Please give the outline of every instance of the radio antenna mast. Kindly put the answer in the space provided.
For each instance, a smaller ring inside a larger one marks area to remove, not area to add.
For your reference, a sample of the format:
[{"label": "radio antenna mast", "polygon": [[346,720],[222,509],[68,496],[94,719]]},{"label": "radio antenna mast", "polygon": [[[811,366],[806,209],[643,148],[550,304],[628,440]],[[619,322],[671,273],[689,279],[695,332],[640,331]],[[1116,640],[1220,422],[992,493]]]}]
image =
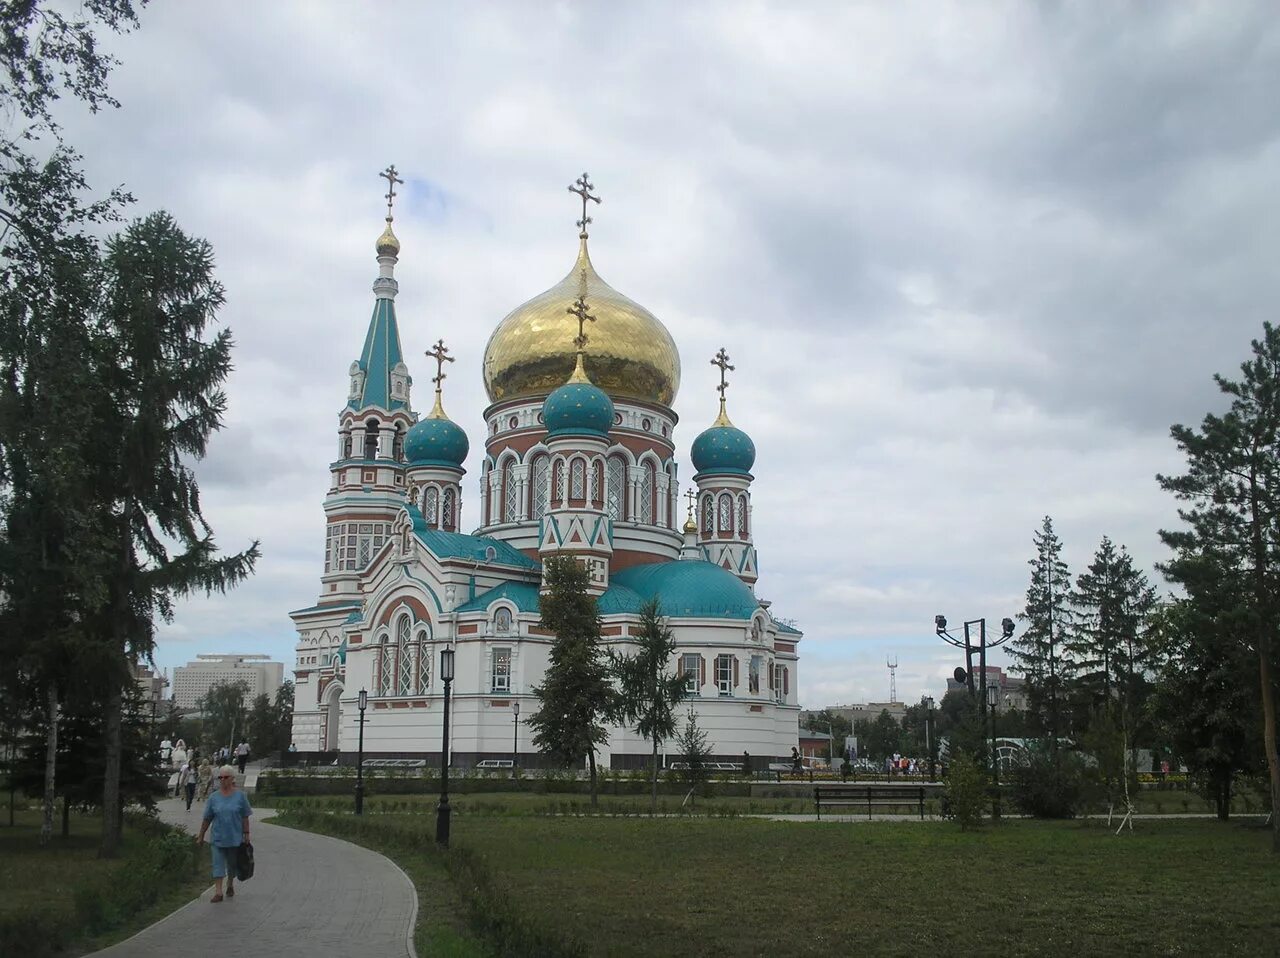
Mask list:
[{"label": "radio antenna mast", "polygon": [[897,703],[896,686],[896,669],[898,666],[898,660],[896,655],[887,657],[886,662],[890,676],[890,695],[889,699],[890,703]]}]

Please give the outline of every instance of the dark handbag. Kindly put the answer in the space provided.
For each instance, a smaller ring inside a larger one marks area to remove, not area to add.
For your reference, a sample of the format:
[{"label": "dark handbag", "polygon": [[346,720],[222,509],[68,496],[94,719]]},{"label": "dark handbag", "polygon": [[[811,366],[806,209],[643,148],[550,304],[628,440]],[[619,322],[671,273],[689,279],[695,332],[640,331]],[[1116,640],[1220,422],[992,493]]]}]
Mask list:
[{"label": "dark handbag", "polygon": [[236,864],[236,880],[244,881],[254,877],[254,851],[251,843],[245,842],[239,846]]}]

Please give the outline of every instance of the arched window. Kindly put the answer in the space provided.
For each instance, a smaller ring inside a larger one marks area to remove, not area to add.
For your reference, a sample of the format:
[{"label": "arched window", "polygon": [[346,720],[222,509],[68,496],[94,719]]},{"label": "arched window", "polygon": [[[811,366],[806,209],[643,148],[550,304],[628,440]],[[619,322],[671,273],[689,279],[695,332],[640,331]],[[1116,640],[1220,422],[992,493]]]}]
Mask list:
[{"label": "arched window", "polygon": [[500,607],[495,611],[494,620],[494,631],[499,634],[509,633],[512,628],[512,615],[510,609],[504,607]]},{"label": "arched window", "polygon": [[507,522],[516,522],[519,515],[519,494],[514,470],[515,466],[514,460],[508,460],[503,469],[502,475],[504,511],[503,520]]},{"label": "arched window", "polygon": [[429,526],[435,526],[437,521],[439,492],[435,486],[427,486],[424,492],[423,499],[423,515],[425,520]]},{"label": "arched window", "polygon": [[419,694],[426,694],[430,686],[430,671],[431,657],[429,645],[429,632],[425,629],[419,629],[416,635],[416,649],[418,665],[417,690]]},{"label": "arched window", "polygon": [[708,494],[702,497],[701,502],[701,506],[702,530],[704,535],[709,536],[714,532],[714,518],[713,501],[712,496]]},{"label": "arched window", "polygon": [[603,465],[599,459],[591,464],[590,475],[590,481],[588,491],[588,496],[591,504],[598,507],[601,503],[600,495],[600,491],[602,483]]},{"label": "arched window", "polygon": [[567,462],[562,458],[557,458],[552,464],[552,501],[555,506],[562,507],[566,504],[567,482]]},{"label": "arched window", "polygon": [[398,427],[393,439],[393,459],[398,462],[404,459],[403,447],[404,439],[403,427]]},{"label": "arched window", "polygon": [[414,663],[410,641],[411,629],[411,623],[409,615],[402,615],[397,622],[396,639],[398,667],[397,695],[410,695],[414,671]]},{"label": "arched window", "polygon": [[625,487],[626,463],[621,457],[610,457],[607,462],[606,497],[606,506],[608,514],[612,520],[621,520],[625,518]]},{"label": "arched window", "polygon": [[727,533],[731,534],[733,530],[733,504],[732,497],[727,493],[722,493],[719,498],[718,503],[718,530],[723,533]]},{"label": "arched window", "polygon": [[364,444],[364,458],[370,460],[376,459],[378,455],[378,424],[375,420],[371,420],[367,423]]},{"label": "arched window", "polygon": [[637,521],[644,524],[650,524],[654,521],[653,517],[654,513],[655,473],[652,462],[644,464],[640,485],[637,492],[638,506],[638,512]]},{"label": "arched window", "polygon": [[388,640],[388,636],[384,634],[381,639],[379,651],[379,659],[377,688],[379,695],[391,695],[393,670],[393,649]]},{"label": "arched window", "polygon": [[350,458],[352,454],[352,438],[349,432],[343,436],[343,458]]},{"label": "arched window", "polygon": [[736,526],[739,537],[743,539],[748,539],[748,530],[747,519],[748,515],[747,498],[745,494],[740,494],[737,499]]},{"label": "arched window", "polygon": [[455,526],[455,491],[451,488],[446,488],[443,494],[441,510],[441,528],[452,531]]},{"label": "arched window", "polygon": [[573,459],[570,468],[570,498],[574,500],[581,500],[585,498],[585,462],[581,459]]},{"label": "arched window", "polygon": [[549,508],[550,498],[550,459],[545,455],[539,455],[532,464],[532,517],[536,520],[541,519]]}]

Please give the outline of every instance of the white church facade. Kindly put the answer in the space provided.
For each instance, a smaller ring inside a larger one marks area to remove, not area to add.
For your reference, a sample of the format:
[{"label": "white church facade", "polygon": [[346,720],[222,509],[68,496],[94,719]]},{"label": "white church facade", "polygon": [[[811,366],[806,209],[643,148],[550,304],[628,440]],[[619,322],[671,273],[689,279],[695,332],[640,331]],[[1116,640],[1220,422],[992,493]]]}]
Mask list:
[{"label": "white church facade", "polygon": [[[682,514],[672,405],[680,380],[680,358],[671,335],[655,316],[603,282],[589,259],[586,209],[591,187],[585,175],[575,186],[584,206],[577,260],[564,280],[507,314],[488,340],[483,363],[488,405],[475,531],[463,534],[463,465],[471,449],[466,432],[444,414],[441,389],[448,350],[437,341],[434,406],[424,418],[414,412],[395,308],[398,243],[391,226],[396,175],[391,167],[386,227],[378,241],[374,309],[360,357],[350,366],[347,404],[339,415],[336,455],[324,504],[327,549],[316,603],[290,613],[298,633],[293,740],[298,750],[355,761],[359,690],[369,692],[363,743],[366,758],[440,758],[444,705],[443,685],[437,674],[442,648],[456,652],[450,719],[452,765],[466,767],[518,753],[521,768],[545,765],[523,720],[538,707],[532,689],[542,681],[553,637],[539,624],[538,601],[543,559],[569,553],[588,566],[603,625],[602,644],[624,650],[639,627],[640,606],[656,597],[679,646],[671,667],[687,677],[690,700],[716,759],[739,762],[746,751],[757,766],[787,758],[798,739],[797,652],[802,633],[775,618],[756,593],[757,557],[752,535],[753,442],[727,417],[723,386],[729,358],[720,351],[720,416],[691,443],[694,485],[688,515]],[[613,728],[599,760],[615,768],[641,767],[649,756],[649,744],[626,728]]]}]

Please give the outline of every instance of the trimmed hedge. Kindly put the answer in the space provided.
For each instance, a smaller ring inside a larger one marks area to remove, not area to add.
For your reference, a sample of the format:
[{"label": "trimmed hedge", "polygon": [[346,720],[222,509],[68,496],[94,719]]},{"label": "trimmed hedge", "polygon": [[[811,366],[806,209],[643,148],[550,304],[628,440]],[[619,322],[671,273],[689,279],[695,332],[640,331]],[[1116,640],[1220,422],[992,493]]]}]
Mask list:
[{"label": "trimmed hedge", "polygon": [[[450,794],[499,793],[590,795],[590,781],[564,776],[541,776],[525,778],[463,776],[449,779]],[[256,793],[260,796],[303,796],[348,795],[354,791],[355,773],[315,776],[269,772],[259,776]],[[417,776],[396,775],[388,776],[367,773],[364,778],[365,796],[421,794],[438,791],[439,775]],[[646,778],[611,776],[600,778],[598,790],[601,795],[649,795],[652,783]],[[743,781],[708,782],[699,793],[708,797],[751,796],[751,783]],[[659,795],[682,796],[689,790],[686,784],[669,782],[659,779]]]}]

